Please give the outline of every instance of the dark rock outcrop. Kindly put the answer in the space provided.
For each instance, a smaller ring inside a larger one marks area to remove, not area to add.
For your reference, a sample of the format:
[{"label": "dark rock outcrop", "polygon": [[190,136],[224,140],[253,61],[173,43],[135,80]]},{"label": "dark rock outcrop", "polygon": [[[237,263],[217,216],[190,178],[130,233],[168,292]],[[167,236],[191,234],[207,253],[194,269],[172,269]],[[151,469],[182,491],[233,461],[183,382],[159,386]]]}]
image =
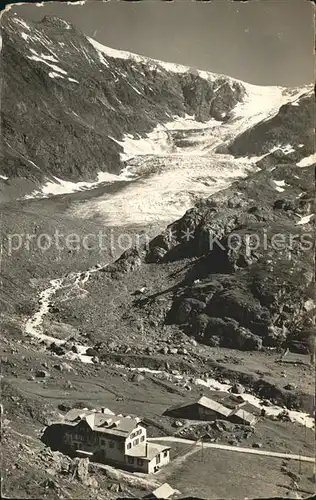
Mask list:
[{"label": "dark rock outcrop", "polygon": [[[312,286],[313,280],[313,244],[312,221],[301,225],[299,220],[313,210],[311,187],[314,181],[314,173],[311,167],[299,168],[292,164],[278,165],[272,172],[267,170],[261,171],[198,203],[183,216],[150,242],[148,250],[142,256],[147,265],[167,267],[183,259],[186,263],[186,271],[178,285],[168,292],[173,294],[170,308],[164,317],[167,325],[177,325],[186,333],[211,346],[222,346],[246,350],[259,350],[265,347],[279,347],[291,341],[301,353],[302,345],[307,352],[312,330],[309,317],[315,309]],[[149,316],[159,312],[150,296],[139,303]],[[129,262],[130,253],[120,259],[114,266],[122,267],[124,261]],[[284,194],[280,197],[279,183],[283,186]]]},{"label": "dark rock outcrop", "polygon": [[[267,120],[261,122],[236,137],[229,147],[229,151],[233,154],[239,156],[243,156],[260,155],[269,153],[268,157],[264,158],[263,163],[259,166],[265,166],[291,161],[295,161],[297,154],[295,151],[301,151],[304,157],[314,153],[314,137],[315,133],[314,129],[315,115],[315,97],[312,91],[306,91],[294,105],[290,103],[283,105],[275,116]],[[293,153],[285,153],[282,147],[289,145],[293,148]],[[280,148],[274,151],[270,153],[273,148]]]}]

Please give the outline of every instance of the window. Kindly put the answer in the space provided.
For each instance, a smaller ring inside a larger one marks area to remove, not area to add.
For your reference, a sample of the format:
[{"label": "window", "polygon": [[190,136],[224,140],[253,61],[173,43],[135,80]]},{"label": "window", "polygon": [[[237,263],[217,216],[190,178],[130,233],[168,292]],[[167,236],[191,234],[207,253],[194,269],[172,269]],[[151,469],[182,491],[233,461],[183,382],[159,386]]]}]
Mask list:
[{"label": "window", "polygon": [[159,464],[161,460],[160,454],[159,453],[156,457],[156,464]]},{"label": "window", "polygon": [[105,443],[104,439],[101,439],[101,445],[103,445],[104,447]]},{"label": "window", "polygon": [[142,443],[145,439],[145,437],[143,436],[141,436],[140,440]]},{"label": "window", "polygon": [[168,455],[168,451],[164,451],[163,455],[165,459]]},{"label": "window", "polygon": [[139,444],[139,438],[137,438],[136,440],[135,438],[134,444],[135,446]]},{"label": "window", "polygon": [[110,448],[114,448],[115,444],[113,441],[109,441],[109,446]]},{"label": "window", "polygon": [[134,464],[134,457],[128,457],[128,463],[130,464]]},{"label": "window", "polygon": [[141,459],[137,459],[137,464],[141,466],[143,465],[143,460]]},{"label": "window", "polygon": [[131,449],[132,445],[133,444],[129,443],[127,445],[127,449]]}]

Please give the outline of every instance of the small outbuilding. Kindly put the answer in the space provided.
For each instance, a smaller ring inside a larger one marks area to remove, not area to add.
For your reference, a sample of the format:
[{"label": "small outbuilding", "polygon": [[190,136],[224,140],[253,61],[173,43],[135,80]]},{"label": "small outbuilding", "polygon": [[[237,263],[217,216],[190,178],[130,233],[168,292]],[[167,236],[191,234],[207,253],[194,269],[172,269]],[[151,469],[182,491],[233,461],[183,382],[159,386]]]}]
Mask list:
[{"label": "small outbuilding", "polygon": [[204,396],[202,396],[199,400],[187,403],[183,403],[171,407],[164,412],[164,415],[176,418],[180,418],[194,420],[199,420],[212,421],[218,419],[226,419],[230,414],[232,410],[213,400]]},{"label": "small outbuilding", "polygon": [[243,405],[236,406],[231,404],[230,408],[222,404],[207,397],[203,396],[196,401],[179,404],[171,407],[164,412],[164,415],[175,418],[194,420],[213,421],[218,419],[221,420],[227,420],[233,423],[247,425],[254,425],[258,419],[253,414],[243,408]]},{"label": "small outbuilding", "polygon": [[229,416],[229,421],[233,422],[233,423],[246,425],[253,426],[257,421],[257,419],[253,414],[246,411],[241,407],[231,412]]}]

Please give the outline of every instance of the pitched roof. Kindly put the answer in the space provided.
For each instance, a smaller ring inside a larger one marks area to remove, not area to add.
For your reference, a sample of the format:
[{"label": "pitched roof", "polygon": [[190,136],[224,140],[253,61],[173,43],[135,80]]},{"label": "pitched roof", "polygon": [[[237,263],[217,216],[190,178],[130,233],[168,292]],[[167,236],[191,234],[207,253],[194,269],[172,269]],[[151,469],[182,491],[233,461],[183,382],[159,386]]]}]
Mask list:
[{"label": "pitched roof", "polygon": [[185,408],[196,405],[199,405],[214,411],[226,417],[232,412],[231,408],[228,408],[224,406],[218,402],[204,396],[201,397],[201,398],[195,401],[193,401],[177,404],[172,406],[165,411],[165,414],[177,409]]},{"label": "pitched roof", "polygon": [[167,450],[170,450],[170,447],[165,445],[161,445],[154,443],[148,442],[146,443],[142,443],[138,445],[134,446],[130,449],[126,451],[126,455],[136,458],[144,459],[147,460],[151,460],[157,456],[160,453]]},{"label": "pitched roof", "polygon": [[[85,420],[90,428],[94,431],[100,432],[111,435],[111,436],[124,437],[128,436],[137,426],[140,421],[138,417],[125,416],[121,415],[116,415],[110,410],[97,411],[93,410],[72,409],[64,417],[64,425],[74,426]],[[108,411],[108,413],[104,412]]]},{"label": "pitched roof", "polygon": [[216,412],[221,414],[225,416],[227,416],[231,413],[231,409],[224,406],[218,402],[204,396],[203,396],[196,402],[200,405]]},{"label": "pitched roof", "polygon": [[66,420],[72,422],[78,418],[79,416],[80,418],[80,419],[85,415],[91,412],[91,410],[74,408],[70,410],[64,415],[64,420]]},{"label": "pitched roof", "polygon": [[254,424],[257,420],[257,418],[252,414],[251,413],[244,410],[242,409],[244,408],[239,408],[230,413],[232,414],[229,416],[232,417],[236,416],[245,422],[251,425],[252,424]]}]

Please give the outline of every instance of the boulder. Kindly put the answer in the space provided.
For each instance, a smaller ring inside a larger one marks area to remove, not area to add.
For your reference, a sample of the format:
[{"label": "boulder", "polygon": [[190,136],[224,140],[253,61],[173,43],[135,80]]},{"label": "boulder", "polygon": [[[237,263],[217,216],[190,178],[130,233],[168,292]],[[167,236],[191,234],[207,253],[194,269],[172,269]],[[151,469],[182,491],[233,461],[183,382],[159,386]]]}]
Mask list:
[{"label": "boulder", "polygon": [[258,442],[254,442],[256,443],[253,443],[252,447],[255,448],[261,448],[262,447],[262,443]]},{"label": "boulder", "polygon": [[53,342],[50,346],[50,350],[56,354],[60,356],[66,354],[66,351],[64,347]]},{"label": "boulder", "polygon": [[245,328],[240,327],[237,331],[236,334],[234,341],[235,347],[242,350],[247,350],[251,351],[253,350],[257,351],[262,349],[262,338],[257,335],[254,334],[250,331]]},{"label": "boulder", "polygon": [[109,343],[108,346],[108,350],[110,351],[114,351],[116,350],[118,346],[116,342],[113,341]]},{"label": "boulder", "polygon": [[182,421],[178,420],[174,422],[174,426],[177,428],[183,427],[183,425],[184,425]]},{"label": "boulder", "polygon": [[59,405],[58,403],[58,409],[64,412],[67,412],[71,410],[72,408],[72,406],[64,403],[60,403]]},{"label": "boulder", "polygon": [[175,306],[177,310],[175,312],[175,320],[176,324],[185,324],[195,316],[199,314],[206,306],[205,302],[192,298],[185,298],[177,304]]},{"label": "boulder", "polygon": [[233,197],[228,200],[227,204],[229,208],[233,208],[234,209],[243,207],[248,204],[247,203],[246,201],[241,199],[240,196],[236,195],[233,196]]},{"label": "boulder", "polygon": [[298,387],[295,384],[291,383],[290,383],[286,385],[285,384],[284,389],[289,390],[291,391],[296,389]]},{"label": "boulder", "polygon": [[141,382],[145,380],[145,378],[142,374],[138,373],[137,373],[132,376],[132,380],[133,382],[137,382],[137,383]]},{"label": "boulder", "polygon": [[174,355],[178,354],[178,349],[176,348],[169,348],[169,354]]},{"label": "boulder", "polygon": [[88,356],[95,357],[93,356],[98,356],[98,351],[95,349],[90,347],[90,349],[89,347],[86,351],[86,355]]},{"label": "boulder", "polygon": [[235,394],[243,394],[245,392],[245,388],[242,384],[236,383],[231,387],[231,392]]},{"label": "boulder", "polygon": [[48,371],[41,369],[40,369],[36,371],[35,376],[38,378],[48,378],[50,375]]},{"label": "boulder", "polygon": [[181,355],[187,355],[188,353],[187,349],[186,349],[182,347],[178,350],[178,353]]},{"label": "boulder", "polygon": [[167,252],[167,250],[158,246],[156,246],[152,248],[147,255],[146,260],[149,263],[156,263],[162,260],[166,254]]},{"label": "boulder", "polygon": [[84,482],[85,485],[92,488],[92,489],[96,489],[100,486],[99,485],[97,481],[94,477],[88,477]]},{"label": "boulder", "polygon": [[62,372],[69,372],[73,371],[73,370],[72,366],[67,363],[63,362],[64,363],[56,364],[55,363],[54,368]]},{"label": "boulder", "polygon": [[187,341],[193,346],[196,347],[197,345],[197,341],[195,339],[191,338]]},{"label": "boulder", "polygon": [[294,211],[296,207],[295,208],[295,203],[293,200],[279,199],[274,202],[273,208],[276,209],[289,210]]},{"label": "boulder", "polygon": [[169,348],[166,346],[165,346],[161,348],[160,352],[165,355],[167,355],[169,352]]},{"label": "boulder", "polygon": [[73,461],[72,466],[72,474],[74,478],[75,476],[77,480],[83,483],[85,483],[87,480],[89,476],[89,470],[88,472],[89,464],[89,459],[87,458],[80,458],[76,457]]}]

